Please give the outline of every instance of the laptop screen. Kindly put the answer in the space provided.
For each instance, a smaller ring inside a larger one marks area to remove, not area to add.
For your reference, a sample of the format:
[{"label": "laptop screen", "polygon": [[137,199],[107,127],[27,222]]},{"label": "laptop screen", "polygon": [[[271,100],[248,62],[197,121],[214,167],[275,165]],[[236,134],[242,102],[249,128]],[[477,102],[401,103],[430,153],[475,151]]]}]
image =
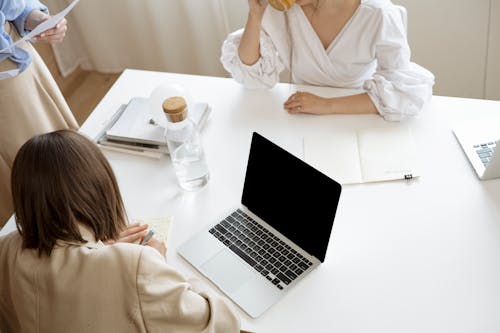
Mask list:
[{"label": "laptop screen", "polygon": [[317,258],[322,262],[324,261],[331,232],[341,192],[341,185],[263,137],[257,133],[253,133],[242,198],[242,204],[263,220],[310,254]]}]

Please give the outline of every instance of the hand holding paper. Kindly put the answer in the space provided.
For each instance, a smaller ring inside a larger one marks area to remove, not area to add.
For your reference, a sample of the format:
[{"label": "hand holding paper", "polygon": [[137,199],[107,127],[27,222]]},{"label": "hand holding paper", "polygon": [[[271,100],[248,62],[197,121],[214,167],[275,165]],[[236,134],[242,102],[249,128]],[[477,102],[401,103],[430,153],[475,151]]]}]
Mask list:
[{"label": "hand holding paper", "polygon": [[73,8],[80,0],[74,0],[71,4],[67,6],[64,10],[55,15],[51,16],[48,20],[44,21],[35,27],[29,34],[24,37],[28,37],[30,39],[43,33],[46,32],[48,33],[48,30],[53,28],[60,23]]},{"label": "hand holding paper", "polygon": [[[64,18],[74,7],[80,0],[74,0],[71,4],[67,6],[64,10],[37,25],[33,30],[22,38],[18,40],[14,43],[0,51],[2,53],[12,49],[19,44],[27,40],[35,39],[36,40],[52,41],[56,42],[62,40],[61,35],[63,38],[66,30],[66,23]],[[46,35],[42,37],[42,35],[44,32]],[[41,38],[34,38],[38,36]]]},{"label": "hand holding paper", "polygon": [[67,28],[67,21],[64,17],[54,28],[47,30],[41,34],[34,37],[33,38],[35,41],[51,43],[53,44],[62,42],[66,34]]}]

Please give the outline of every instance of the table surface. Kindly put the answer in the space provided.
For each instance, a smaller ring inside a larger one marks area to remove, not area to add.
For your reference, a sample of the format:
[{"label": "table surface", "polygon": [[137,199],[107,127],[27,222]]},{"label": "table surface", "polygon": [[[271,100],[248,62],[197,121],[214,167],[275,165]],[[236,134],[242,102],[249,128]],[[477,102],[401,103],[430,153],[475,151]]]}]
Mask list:
[{"label": "table surface", "polygon": [[[244,329],[265,332],[499,332],[500,325],[500,180],[482,181],[478,179],[452,132],[455,123],[500,125],[500,102],[435,96],[421,115],[403,124],[411,128],[416,142],[422,177],[414,180],[344,186],[325,262],[287,293],[285,297],[258,319],[252,319],[238,308]],[[168,262],[189,276],[197,276],[213,289],[218,290],[176,253],[176,248],[196,232],[210,224],[240,202],[252,131],[256,131],[295,152],[303,137],[311,133],[326,133],[337,130],[356,130],[369,127],[394,127],[402,124],[385,122],[381,117],[370,115],[357,116],[343,115],[321,116],[287,114],[281,106],[287,97],[297,89],[310,91],[326,97],[348,94],[353,92],[337,89],[280,84],[271,90],[247,90],[230,79],[132,70],[126,70],[80,129],[93,138],[117,108],[134,96],[147,97],[161,83],[175,83],[186,87],[193,100],[208,102],[214,110],[203,131],[203,140],[211,175],[210,183],[199,192],[187,193],[177,187],[171,163],[168,156],[159,160],[114,152],[105,152],[115,170],[130,218],[154,216],[174,216],[169,242]],[[3,231],[12,230],[12,219]]]}]

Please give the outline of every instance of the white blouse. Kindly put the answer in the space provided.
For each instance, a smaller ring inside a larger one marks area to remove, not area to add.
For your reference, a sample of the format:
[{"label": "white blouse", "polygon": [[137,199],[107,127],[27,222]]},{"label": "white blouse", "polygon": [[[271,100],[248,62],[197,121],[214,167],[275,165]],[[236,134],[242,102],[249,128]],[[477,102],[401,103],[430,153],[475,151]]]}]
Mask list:
[{"label": "white blouse", "polygon": [[[290,53],[292,44],[292,79],[294,83],[344,88],[363,89],[370,97],[379,112],[386,120],[397,121],[416,115],[432,95],[434,80],[433,74],[424,68],[410,61],[410,50],[407,39],[401,11],[388,0],[363,0],[353,16],[326,50],[300,6],[295,5],[285,14],[268,6],[263,18],[260,42],[260,58],[255,64],[248,66],[242,63],[238,55],[238,47],[244,30],[239,30],[229,35],[223,45],[221,60],[222,64],[235,80],[250,88],[270,88],[279,82],[279,74],[286,68],[290,69]],[[288,33],[285,15],[288,15],[290,38]]]}]

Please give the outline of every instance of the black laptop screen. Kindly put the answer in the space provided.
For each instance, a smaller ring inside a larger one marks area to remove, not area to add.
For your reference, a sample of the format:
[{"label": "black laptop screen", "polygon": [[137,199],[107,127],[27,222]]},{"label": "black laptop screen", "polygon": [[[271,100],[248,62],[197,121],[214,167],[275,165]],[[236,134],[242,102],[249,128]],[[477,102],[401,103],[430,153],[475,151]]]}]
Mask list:
[{"label": "black laptop screen", "polygon": [[252,139],[242,198],[242,204],[266,222],[298,245],[303,249],[323,262],[324,261],[342,187],[338,183],[258,134],[254,133]]}]

